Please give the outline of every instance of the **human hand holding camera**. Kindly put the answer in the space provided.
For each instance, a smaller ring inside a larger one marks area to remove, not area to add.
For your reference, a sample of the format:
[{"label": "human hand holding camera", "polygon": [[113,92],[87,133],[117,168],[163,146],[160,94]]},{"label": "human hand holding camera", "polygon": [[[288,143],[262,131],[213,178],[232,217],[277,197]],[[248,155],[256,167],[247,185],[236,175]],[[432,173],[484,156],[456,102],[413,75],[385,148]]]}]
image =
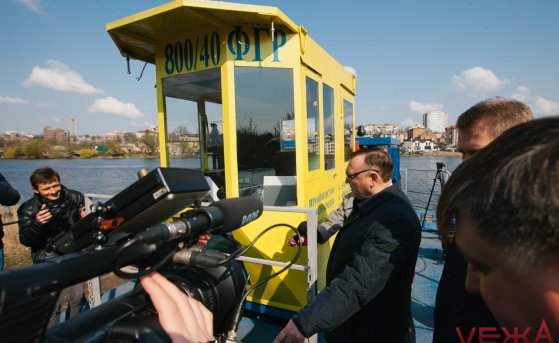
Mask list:
[{"label": "human hand holding camera", "polygon": [[49,209],[47,208],[45,204],[42,204],[42,205],[39,211],[35,216],[35,221],[41,225],[43,225],[47,223],[51,220],[52,220],[53,216]]},{"label": "human hand holding camera", "polygon": [[149,295],[155,308],[158,313],[160,324],[174,343],[208,342],[213,339],[213,314],[201,303],[182,292],[173,284],[160,274],[155,272],[140,278],[140,282],[143,288]]}]

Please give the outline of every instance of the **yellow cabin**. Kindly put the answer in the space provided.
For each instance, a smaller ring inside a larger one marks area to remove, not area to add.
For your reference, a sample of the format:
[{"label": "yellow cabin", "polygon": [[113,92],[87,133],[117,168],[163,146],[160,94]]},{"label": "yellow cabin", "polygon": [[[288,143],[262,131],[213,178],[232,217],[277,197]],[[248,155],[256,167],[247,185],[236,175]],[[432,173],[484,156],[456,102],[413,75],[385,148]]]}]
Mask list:
[{"label": "yellow cabin", "polygon": [[[235,239],[245,246],[268,226],[284,223],[296,227],[303,219],[309,222],[309,244],[293,268],[259,287],[248,298],[248,309],[280,315],[299,310],[316,291],[324,286],[320,275],[324,274],[330,246],[316,246],[316,224],[339,205],[342,198],[349,190],[345,183],[345,169],[349,155],[354,149],[354,115],[355,75],[335,60],[314,41],[303,27],[296,24],[277,8],[271,7],[197,0],[177,0],[108,24],[106,29],[124,57],[154,64],[156,68],[156,84],[161,165],[165,167],[201,168],[212,186],[214,200],[226,197],[259,197],[265,205],[265,211],[261,218],[234,232]],[[287,247],[286,242],[292,232],[287,226],[279,226],[262,237],[243,259],[252,283],[278,270],[295,256],[296,248]]]}]

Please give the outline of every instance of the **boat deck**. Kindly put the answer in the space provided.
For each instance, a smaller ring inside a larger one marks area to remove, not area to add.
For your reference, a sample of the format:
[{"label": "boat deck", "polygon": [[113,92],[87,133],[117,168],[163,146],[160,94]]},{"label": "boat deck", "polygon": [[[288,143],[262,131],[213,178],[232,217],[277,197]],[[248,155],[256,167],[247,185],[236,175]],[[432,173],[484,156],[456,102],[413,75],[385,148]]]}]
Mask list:
[{"label": "boat deck", "polygon": [[437,234],[424,231],[422,237],[416,268],[416,273],[412,288],[412,311],[416,332],[416,340],[418,343],[427,342],[432,342],[433,325],[434,323],[433,313],[437,288],[443,267],[443,256],[440,241]]}]

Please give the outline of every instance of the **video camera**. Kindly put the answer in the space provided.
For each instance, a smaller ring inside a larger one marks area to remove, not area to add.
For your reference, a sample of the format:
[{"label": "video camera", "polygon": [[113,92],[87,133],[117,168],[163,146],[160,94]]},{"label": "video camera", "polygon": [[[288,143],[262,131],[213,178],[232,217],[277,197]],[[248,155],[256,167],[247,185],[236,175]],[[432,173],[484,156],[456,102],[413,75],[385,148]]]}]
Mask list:
[{"label": "video camera", "polygon": [[[244,291],[248,281],[244,267],[235,258],[243,248],[226,234],[258,218],[263,212],[262,202],[254,198],[242,198],[222,200],[202,208],[199,203],[209,195],[210,187],[201,171],[175,168],[157,168],[128,187],[105,203],[95,205],[94,211],[72,226],[71,231],[57,238],[54,247],[63,255],[32,266],[0,274],[0,332],[4,341],[54,342],[69,341],[91,342],[134,341],[165,342],[171,341],[161,327],[148,295],[137,284],[134,290],[83,313],[72,319],[47,330],[47,323],[60,292],[66,287],[112,271],[119,276],[131,279],[158,270],[184,292],[202,302],[214,314],[214,332],[216,337],[224,337],[227,332],[237,329],[244,303]],[[187,207],[194,207],[171,222],[162,222]],[[204,244],[200,243],[200,237],[209,232],[212,237]],[[139,272],[126,272],[122,268],[132,264]]]}]

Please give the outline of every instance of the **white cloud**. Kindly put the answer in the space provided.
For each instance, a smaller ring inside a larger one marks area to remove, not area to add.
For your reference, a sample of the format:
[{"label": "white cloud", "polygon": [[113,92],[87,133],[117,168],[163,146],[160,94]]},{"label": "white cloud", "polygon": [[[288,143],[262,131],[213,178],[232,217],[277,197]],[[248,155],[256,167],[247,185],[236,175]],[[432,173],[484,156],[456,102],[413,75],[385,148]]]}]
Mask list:
[{"label": "white cloud", "polygon": [[540,96],[531,96],[529,88],[526,86],[519,86],[516,91],[511,97],[516,100],[521,101],[529,105],[532,109],[535,115],[541,115],[545,116],[550,115],[559,115],[559,103],[551,100],[546,99]]},{"label": "white cloud", "polygon": [[41,14],[46,14],[46,13],[41,7],[41,3],[40,5],[41,0],[15,0],[26,7],[30,10],[36,13]]},{"label": "white cloud", "polygon": [[21,105],[30,104],[30,101],[28,100],[16,97],[4,96],[0,95],[0,103],[14,104]]},{"label": "white cloud", "polygon": [[439,111],[443,109],[443,104],[437,103],[424,104],[414,101],[416,100],[411,100],[409,106],[412,111],[422,114],[427,112],[434,111]]},{"label": "white cloud", "polygon": [[458,75],[454,75],[451,77],[451,81],[455,89],[461,92],[465,92],[471,95],[477,95],[492,92],[509,83],[510,81],[505,79],[501,80],[490,70],[478,66],[463,71]]},{"label": "white cloud", "polygon": [[22,84],[29,87],[34,86],[39,86],[60,91],[74,92],[84,94],[99,94],[104,92],[101,88],[96,88],[84,81],[83,77],[79,74],[71,69],[67,65],[55,60],[47,60],[45,63],[48,68],[42,68],[38,66],[33,67],[32,73]]},{"label": "white cloud", "polygon": [[536,114],[547,115],[559,115],[559,103],[551,100],[548,100],[544,98],[539,96],[535,96],[534,104],[532,105],[534,113]]},{"label": "white cloud", "polygon": [[421,124],[413,120],[413,119],[408,118],[406,119],[400,123],[400,127],[406,129],[406,128],[410,128],[419,126],[423,126]]},{"label": "white cloud", "polygon": [[527,101],[530,91],[528,87],[526,86],[519,86],[516,91],[511,97],[516,100],[524,102],[525,101]]},{"label": "white cloud", "polygon": [[130,118],[139,118],[143,116],[143,112],[142,114],[133,103],[125,103],[118,100],[112,97],[106,97],[102,99],[95,99],[94,103],[88,108],[88,111],[94,113],[107,113],[125,117]]}]

